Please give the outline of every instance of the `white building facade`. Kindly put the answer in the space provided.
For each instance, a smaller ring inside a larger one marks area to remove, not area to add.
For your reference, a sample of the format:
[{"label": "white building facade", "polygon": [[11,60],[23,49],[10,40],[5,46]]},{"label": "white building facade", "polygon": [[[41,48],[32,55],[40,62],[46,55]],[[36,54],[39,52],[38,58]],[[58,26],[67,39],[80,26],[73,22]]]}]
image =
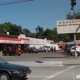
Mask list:
[{"label": "white building facade", "polygon": [[28,46],[33,47],[39,48],[43,46],[51,45],[51,43],[55,42],[52,40],[48,40],[45,38],[46,39],[41,39],[35,38],[27,37],[23,34],[21,34],[17,37],[20,38],[28,38],[30,40],[29,43],[30,45]]}]

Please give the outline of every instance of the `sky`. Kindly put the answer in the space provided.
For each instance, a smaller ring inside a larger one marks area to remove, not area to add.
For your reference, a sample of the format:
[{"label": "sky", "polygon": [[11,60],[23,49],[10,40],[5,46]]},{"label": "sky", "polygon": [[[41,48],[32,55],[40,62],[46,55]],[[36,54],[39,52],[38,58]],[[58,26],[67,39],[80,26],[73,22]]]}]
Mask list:
[{"label": "sky", "polygon": [[[37,26],[43,27],[44,30],[46,30],[48,28],[48,29],[53,29],[54,28],[57,27],[57,22],[58,20],[66,20],[66,16],[70,11],[73,12],[71,11],[71,5],[70,4],[71,2],[70,0],[34,0],[34,1],[29,1],[29,2],[16,3],[16,4],[7,4],[7,5],[0,5],[0,24],[6,23],[5,22],[11,22],[12,24],[20,25],[22,28],[25,28],[31,31],[31,32],[36,32],[36,28],[37,28]],[[75,8],[75,11],[78,11],[80,9],[80,0],[76,0],[76,6],[74,7]],[[0,0],[0,3],[5,3],[5,2],[8,2],[11,1],[11,0]],[[12,0],[12,1],[16,1],[16,0]],[[18,2],[19,0],[17,0]]]}]

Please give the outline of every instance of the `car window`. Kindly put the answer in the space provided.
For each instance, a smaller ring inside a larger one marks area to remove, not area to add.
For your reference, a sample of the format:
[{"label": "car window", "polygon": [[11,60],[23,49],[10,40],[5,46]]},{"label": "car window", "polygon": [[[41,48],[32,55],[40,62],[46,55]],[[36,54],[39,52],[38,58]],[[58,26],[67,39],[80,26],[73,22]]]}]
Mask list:
[{"label": "car window", "polygon": [[72,48],[72,50],[76,49],[74,48],[76,47]]},{"label": "car window", "polygon": [[0,65],[5,65],[3,64],[9,63],[7,61],[1,58],[0,59]]},{"label": "car window", "polygon": [[42,47],[38,48],[41,49],[42,49]]}]

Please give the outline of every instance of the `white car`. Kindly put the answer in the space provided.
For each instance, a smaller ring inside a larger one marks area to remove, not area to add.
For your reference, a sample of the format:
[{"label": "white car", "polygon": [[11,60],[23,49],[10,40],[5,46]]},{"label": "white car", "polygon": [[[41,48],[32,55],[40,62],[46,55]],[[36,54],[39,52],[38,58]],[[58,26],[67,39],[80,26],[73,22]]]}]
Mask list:
[{"label": "white car", "polygon": [[49,50],[49,49],[43,46],[44,47],[41,47],[37,50],[40,52],[48,52]]},{"label": "white car", "polygon": [[70,52],[71,54],[75,53],[75,50],[77,54],[80,55],[80,46],[76,46],[76,49],[75,46],[73,46],[70,48]]}]

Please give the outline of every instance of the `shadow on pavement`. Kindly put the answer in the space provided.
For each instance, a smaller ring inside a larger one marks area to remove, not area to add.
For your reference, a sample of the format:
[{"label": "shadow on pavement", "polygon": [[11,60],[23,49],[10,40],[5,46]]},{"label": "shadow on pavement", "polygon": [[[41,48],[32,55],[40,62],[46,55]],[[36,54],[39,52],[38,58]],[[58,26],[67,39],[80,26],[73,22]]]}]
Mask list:
[{"label": "shadow on pavement", "polygon": [[38,57],[41,58],[65,58],[63,57]]},{"label": "shadow on pavement", "polygon": [[38,63],[44,63],[41,61],[34,61]]}]

